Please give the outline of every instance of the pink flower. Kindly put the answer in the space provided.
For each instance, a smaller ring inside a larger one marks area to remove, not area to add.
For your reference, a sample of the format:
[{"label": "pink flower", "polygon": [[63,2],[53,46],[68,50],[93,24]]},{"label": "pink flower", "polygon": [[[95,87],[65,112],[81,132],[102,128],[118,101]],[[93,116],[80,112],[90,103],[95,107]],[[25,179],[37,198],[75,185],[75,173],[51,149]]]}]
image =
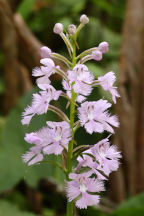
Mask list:
[{"label": "pink flower", "polygon": [[99,51],[101,51],[103,53],[107,53],[109,49],[109,44],[108,43],[104,41],[105,42],[101,42],[98,47]]},{"label": "pink flower", "polygon": [[53,122],[49,121],[47,122],[48,128],[48,132],[46,131],[44,131],[44,133],[40,135],[43,137],[44,137],[44,142],[43,147],[44,145],[43,152],[46,154],[57,154],[55,155],[61,154],[64,148],[68,149],[68,144],[71,139],[71,132],[70,125],[66,122],[65,121],[61,122]]},{"label": "pink flower", "polygon": [[[95,179],[96,178],[90,178],[91,174],[91,172],[87,172],[82,174],[70,173],[69,175],[69,179],[70,177],[71,181],[67,181],[66,190],[67,196],[70,202],[75,199],[78,198],[78,199],[75,203],[78,208],[83,209],[88,207],[89,206],[96,205],[99,203],[99,199],[100,199],[99,195],[93,195],[89,193],[104,191],[104,186],[103,181]],[[80,199],[79,197],[80,195]]]},{"label": "pink flower", "polygon": [[68,144],[71,139],[71,132],[70,125],[66,122],[65,121],[59,122],[52,122],[48,121],[47,124],[49,126],[43,128],[36,132],[27,134],[25,135],[25,139],[28,143],[33,144],[35,145],[29,149],[31,150],[29,151],[25,154],[22,157],[24,162],[27,163],[27,161],[29,166],[43,160],[43,153],[46,154],[54,154],[58,155],[61,154],[64,149],[64,148],[68,149]]},{"label": "pink flower", "polygon": [[113,85],[116,79],[114,72],[111,72],[113,71],[107,73],[103,76],[98,77],[99,84],[100,84],[102,88],[106,91],[109,91],[112,95],[112,99],[115,104],[116,102],[116,97],[120,97],[120,96],[116,89],[118,87],[114,87]]},{"label": "pink flower", "polygon": [[50,82],[49,77],[53,74],[55,73],[55,65],[53,60],[49,58],[43,58],[45,59],[41,59],[40,62],[42,65],[43,63],[43,66],[34,68],[32,74],[32,75],[36,77],[41,77],[37,79],[37,84],[39,88],[42,88],[42,85],[45,84],[50,84]]},{"label": "pink flower", "polygon": [[92,154],[98,162],[99,165],[98,165],[97,169],[102,171],[103,172],[108,176],[112,171],[116,171],[118,169],[119,165],[119,159],[121,158],[121,154],[120,153],[117,149],[117,146],[113,145],[110,146],[110,144],[108,138],[102,140],[101,141],[94,145],[91,149]]},{"label": "pink flower", "polygon": [[32,105],[27,107],[23,113],[22,125],[23,124],[29,124],[29,123],[34,115],[36,114],[39,115],[46,113],[48,109],[50,101],[53,100],[57,100],[59,97],[61,93],[61,91],[56,91],[54,87],[50,85],[46,85],[42,84],[44,85],[42,86],[45,91],[41,91],[40,94],[36,93],[37,94],[33,94]]},{"label": "pink flower", "polygon": [[89,150],[85,151],[82,153],[82,157],[80,156],[78,156],[77,160],[79,163],[76,170],[78,170],[78,172],[81,168],[82,167],[87,167],[91,169],[91,172],[96,174],[98,179],[104,180],[108,180],[107,179],[101,172],[98,171],[100,170],[97,170],[99,165],[93,158],[94,156],[92,155],[91,148]]},{"label": "pink flower", "polygon": [[102,100],[102,99],[95,102],[84,102],[78,109],[78,114],[80,122],[81,125],[85,127],[86,131],[91,134],[94,132],[103,133],[105,130],[111,133],[114,133],[114,131],[111,125],[117,127],[119,126],[119,123],[116,116],[110,116],[110,115],[107,110],[112,105],[106,100]]},{"label": "pink flower", "polygon": [[82,64],[78,64],[73,68],[72,72],[70,69],[68,72],[68,78],[71,84],[74,83],[73,86],[74,91],[78,94],[85,95],[83,96],[87,96],[91,93],[92,89],[91,85],[94,79],[93,75],[89,72],[87,66],[86,66]]},{"label": "pink flower", "polygon": [[41,47],[41,57],[44,58],[49,58],[51,54],[51,49],[45,46]]}]

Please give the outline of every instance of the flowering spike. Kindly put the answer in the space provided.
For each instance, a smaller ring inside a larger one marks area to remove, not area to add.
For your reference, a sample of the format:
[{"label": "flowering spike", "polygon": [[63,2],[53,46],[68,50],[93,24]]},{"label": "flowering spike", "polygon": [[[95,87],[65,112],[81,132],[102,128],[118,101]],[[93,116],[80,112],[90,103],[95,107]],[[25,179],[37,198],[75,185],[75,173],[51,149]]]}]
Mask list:
[{"label": "flowering spike", "polygon": [[[118,169],[120,162],[121,154],[115,145],[110,145],[109,139],[110,135],[106,138],[93,145],[77,145],[75,138],[75,134],[80,127],[84,127],[89,134],[96,133],[103,133],[105,130],[111,134],[115,133],[113,127],[118,127],[119,125],[118,119],[116,115],[111,115],[108,110],[113,105],[106,100],[102,99],[95,101],[88,101],[87,98],[92,92],[94,87],[98,86],[111,93],[113,102],[116,103],[116,97],[120,97],[117,90],[117,87],[113,86],[116,79],[115,73],[111,71],[102,76],[99,76],[96,81],[92,73],[84,63],[90,60],[94,60],[98,61],[102,60],[103,54],[108,52],[109,46],[107,42],[102,42],[97,46],[84,51],[76,57],[76,48],[78,48],[77,37],[81,29],[89,22],[89,18],[84,13],[80,18],[80,24],[76,29],[76,26],[72,24],[67,27],[68,33],[64,34],[64,26],[60,23],[56,23],[53,30],[55,33],[60,35],[66,45],[72,61],[57,53],[52,52],[49,48],[45,46],[41,48],[41,66],[33,69],[32,75],[37,78],[36,83],[40,90],[38,93],[33,94],[31,105],[24,110],[22,120],[22,124],[29,124],[33,116],[44,114],[49,110],[55,113],[61,121],[55,122],[51,121],[47,121],[45,126],[38,131],[30,133],[26,133],[24,138],[31,146],[29,150],[22,157],[23,161],[30,166],[44,160],[45,156],[51,154],[60,155],[62,163],[58,165],[64,172],[66,176],[66,193],[68,201],[67,204],[67,216],[73,216],[73,204],[75,204],[77,208],[83,209],[93,205],[98,205],[100,198],[100,192],[105,190],[104,185],[104,181],[108,180],[109,174]],[[60,96],[64,97],[67,101],[67,106],[70,118],[59,108],[50,103],[54,100],[58,100]],[[59,74],[62,78],[62,85],[64,92],[55,89],[52,85],[50,78],[55,73]],[[56,66],[54,61],[51,58],[57,59],[63,62],[68,67],[62,70],[59,65]],[[75,121],[76,114],[78,114],[78,120]]]}]

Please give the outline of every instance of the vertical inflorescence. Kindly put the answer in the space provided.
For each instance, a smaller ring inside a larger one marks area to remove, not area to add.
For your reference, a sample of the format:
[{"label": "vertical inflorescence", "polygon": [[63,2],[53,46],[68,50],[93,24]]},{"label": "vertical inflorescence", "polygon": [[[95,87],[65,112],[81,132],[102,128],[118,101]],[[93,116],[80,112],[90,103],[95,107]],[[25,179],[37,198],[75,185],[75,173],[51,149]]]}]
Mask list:
[{"label": "vertical inflorescence", "polygon": [[[66,175],[66,193],[68,198],[67,211],[67,216],[73,216],[73,202],[79,208],[87,208],[87,206],[96,205],[98,204],[100,199],[99,192],[104,191],[104,180],[107,180],[110,173],[117,170],[119,166],[119,161],[121,155],[116,146],[110,144],[109,139],[110,135],[106,138],[93,145],[88,145],[76,146],[74,139],[74,136],[79,127],[84,127],[87,133],[103,133],[105,130],[111,134],[114,133],[113,127],[118,127],[119,123],[117,118],[115,115],[111,115],[108,110],[113,105],[106,100],[102,99],[95,101],[87,101],[87,98],[95,87],[100,87],[111,93],[113,102],[116,103],[116,97],[120,97],[117,91],[117,88],[113,86],[116,79],[114,72],[109,72],[104,75],[97,78],[96,80],[92,73],[84,63],[90,60],[100,61],[102,58],[104,53],[108,52],[109,46],[107,42],[101,42],[98,47],[96,47],[86,50],[77,56],[76,55],[76,49],[78,48],[77,37],[80,31],[89,21],[88,17],[85,15],[80,16],[80,24],[77,28],[74,24],[68,26],[67,30],[64,31],[64,26],[60,23],[55,24],[54,29],[54,33],[60,35],[67,47],[71,60],[57,53],[52,52],[49,48],[45,46],[41,48],[41,66],[33,69],[32,75],[37,77],[37,85],[40,89],[39,93],[34,93],[31,105],[27,107],[23,113],[22,124],[30,125],[29,124],[34,115],[40,115],[45,113],[50,110],[57,114],[61,118],[62,122],[57,122],[47,121],[45,126],[40,130],[25,135],[25,141],[33,145],[32,146],[27,153],[22,156],[24,162],[28,163],[29,166],[37,163],[43,160],[45,155],[53,154],[58,155],[66,154],[66,160],[61,166]],[[50,104],[52,100],[58,100],[60,96],[67,98],[70,112],[68,117],[61,109]],[[62,81],[63,91],[55,89],[51,83],[50,76],[56,73],[62,77]],[[60,60],[67,66],[67,70],[63,71],[58,65],[56,66],[53,60],[55,58]],[[77,160],[77,166],[73,167],[73,160]],[[76,116],[78,117],[78,121],[74,121]]]}]

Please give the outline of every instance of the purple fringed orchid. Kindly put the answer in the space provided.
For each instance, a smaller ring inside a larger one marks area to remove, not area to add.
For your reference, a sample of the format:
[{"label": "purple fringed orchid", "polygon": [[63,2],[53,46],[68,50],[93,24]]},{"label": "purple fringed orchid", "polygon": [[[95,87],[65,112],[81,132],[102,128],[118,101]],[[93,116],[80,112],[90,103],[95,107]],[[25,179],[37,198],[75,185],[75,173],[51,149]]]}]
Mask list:
[{"label": "purple fringed orchid", "polygon": [[107,111],[107,109],[111,107],[111,105],[108,101],[100,99],[101,100],[99,100],[95,102],[87,102],[87,101],[82,104],[81,105],[78,109],[78,113],[79,119],[81,126],[84,126],[87,132],[91,134],[94,132],[103,133],[105,130],[111,133],[114,133],[114,131],[111,125],[117,127],[119,126],[119,123],[116,116],[111,116]]},{"label": "purple fringed orchid", "polygon": [[98,77],[99,84],[105,91],[109,91],[112,95],[112,99],[115,104],[116,102],[116,97],[120,97],[120,96],[116,89],[118,88],[113,86],[113,85],[116,79],[114,72],[111,72],[113,71],[107,73],[103,76]]},{"label": "purple fringed orchid", "polygon": [[78,199],[75,204],[76,204],[77,207],[81,209],[86,208],[89,206],[93,205],[97,205],[99,202],[100,196],[98,195],[93,195],[90,193],[98,193],[105,190],[103,181],[99,180],[94,177],[91,177],[92,173],[90,172],[86,172],[81,174],[71,173],[68,177],[72,180],[68,182],[67,183],[66,188],[66,192],[70,202],[76,198],[78,198]]},{"label": "purple fringed orchid", "polygon": [[[75,139],[75,134],[80,127],[81,126],[85,128],[86,132],[90,134],[95,133],[102,133],[106,131],[111,134],[115,133],[113,127],[119,127],[119,122],[116,115],[111,115],[108,109],[113,105],[105,99],[100,99],[96,101],[87,101],[87,98],[92,92],[95,87],[99,87],[111,93],[113,102],[116,103],[116,98],[120,97],[116,87],[114,85],[116,78],[115,74],[111,71],[102,76],[96,77],[93,74],[84,63],[90,60],[100,61],[103,57],[103,54],[107,53],[109,49],[109,45],[106,41],[102,42],[96,47],[86,50],[77,56],[76,57],[77,37],[81,29],[89,22],[89,18],[85,15],[80,16],[80,25],[77,27],[73,24],[68,27],[66,35],[62,23],[55,24],[54,28],[54,32],[60,36],[64,42],[68,50],[70,57],[69,59],[57,53],[55,53],[49,48],[45,46],[41,48],[41,66],[33,69],[32,75],[37,78],[36,82],[39,89],[39,93],[34,93],[32,99],[31,105],[26,108],[22,115],[22,124],[28,125],[34,115],[40,115],[44,114],[49,110],[58,115],[60,121],[56,122],[51,121],[47,121],[44,127],[37,131],[25,135],[25,141],[31,145],[30,149],[22,157],[23,161],[30,166],[39,163],[45,159],[45,155],[55,154],[61,156],[62,164],[56,164],[64,171],[66,178],[66,193],[68,201],[67,206],[67,216],[73,216],[73,204],[75,203],[76,207],[82,209],[94,205],[98,205],[100,198],[100,192],[105,190],[104,187],[104,181],[108,180],[110,173],[118,169],[120,162],[121,155],[116,146],[114,145],[110,145],[109,139],[110,135],[97,143],[93,145],[83,145],[79,146]],[[52,100],[58,100],[60,96],[68,100],[67,103],[66,108],[70,107],[69,111],[69,115],[67,115],[58,107],[51,105]],[[56,73],[61,77],[63,90],[57,90],[51,85],[51,76]],[[65,70],[61,69],[59,65],[55,65],[54,59],[57,59],[65,64]],[[77,120],[74,118],[77,116]]]}]

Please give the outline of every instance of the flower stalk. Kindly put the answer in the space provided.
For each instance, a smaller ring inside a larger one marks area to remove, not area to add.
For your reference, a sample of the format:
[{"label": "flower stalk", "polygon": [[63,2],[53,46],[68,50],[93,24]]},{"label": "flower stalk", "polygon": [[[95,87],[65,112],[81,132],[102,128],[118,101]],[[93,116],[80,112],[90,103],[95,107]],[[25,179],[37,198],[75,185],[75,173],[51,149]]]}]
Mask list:
[{"label": "flower stalk", "polygon": [[[71,173],[72,169],[72,160],[73,154],[74,134],[74,126],[75,110],[75,104],[72,102],[70,104],[70,126],[72,130],[72,139],[69,143],[68,148],[67,165],[67,181],[71,180],[69,178],[69,174]],[[74,205],[73,201],[71,202],[67,201],[67,212],[66,216],[73,216],[73,211]],[[73,69],[76,64],[76,47],[74,42],[73,45],[73,50],[72,63],[72,67]],[[72,88],[72,101],[76,101],[76,94]]]}]

